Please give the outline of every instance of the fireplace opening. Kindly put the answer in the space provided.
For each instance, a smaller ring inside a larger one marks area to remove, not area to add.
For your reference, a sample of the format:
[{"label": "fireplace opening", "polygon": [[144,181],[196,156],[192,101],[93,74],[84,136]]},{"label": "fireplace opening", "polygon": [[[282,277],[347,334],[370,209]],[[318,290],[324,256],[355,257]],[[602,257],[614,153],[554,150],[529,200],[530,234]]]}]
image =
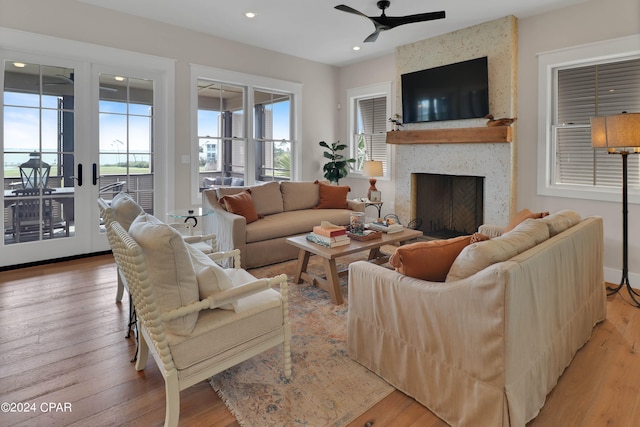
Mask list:
[{"label": "fireplace opening", "polygon": [[422,173],[412,174],[414,217],[422,219],[420,230],[429,238],[441,239],[473,234],[483,222],[483,199],[484,177],[456,175],[449,175]]}]

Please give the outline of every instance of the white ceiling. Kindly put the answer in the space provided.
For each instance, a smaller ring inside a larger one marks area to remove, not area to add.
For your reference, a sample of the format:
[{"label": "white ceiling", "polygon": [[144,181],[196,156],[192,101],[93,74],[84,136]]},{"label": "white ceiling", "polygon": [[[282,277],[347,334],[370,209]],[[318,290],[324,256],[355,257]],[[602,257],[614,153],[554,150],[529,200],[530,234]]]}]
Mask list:
[{"label": "white ceiling", "polygon": [[[374,26],[367,18],[333,9],[337,4],[345,4],[369,16],[379,16],[380,12],[375,0],[139,0],[77,0],[93,5],[151,19],[259,47],[331,65],[340,66],[391,53],[399,46],[489,21],[509,15],[521,18],[583,2],[588,0],[392,0],[386,16],[399,16],[444,10],[446,14],[446,19],[405,25],[382,33],[374,43],[363,43],[364,39],[374,31]],[[248,19],[243,15],[249,11],[256,13],[256,18]],[[352,49],[356,45],[362,48],[357,52]]]}]

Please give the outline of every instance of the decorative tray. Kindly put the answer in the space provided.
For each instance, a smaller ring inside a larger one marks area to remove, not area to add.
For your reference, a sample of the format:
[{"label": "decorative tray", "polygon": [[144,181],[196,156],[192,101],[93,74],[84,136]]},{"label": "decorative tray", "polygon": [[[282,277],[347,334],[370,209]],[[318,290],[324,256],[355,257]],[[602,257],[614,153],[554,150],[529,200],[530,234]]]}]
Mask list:
[{"label": "decorative tray", "polygon": [[350,232],[347,232],[347,234],[351,239],[359,241],[364,241],[376,239],[381,237],[382,236],[382,232],[378,231],[366,230],[365,233],[367,234],[354,234]]}]

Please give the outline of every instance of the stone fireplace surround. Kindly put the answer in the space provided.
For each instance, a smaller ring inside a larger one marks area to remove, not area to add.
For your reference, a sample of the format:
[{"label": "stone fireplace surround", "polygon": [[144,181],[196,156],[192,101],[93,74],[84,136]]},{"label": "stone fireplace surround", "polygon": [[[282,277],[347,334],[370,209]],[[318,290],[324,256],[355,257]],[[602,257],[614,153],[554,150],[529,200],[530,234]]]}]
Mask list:
[{"label": "stone fireplace surround", "polygon": [[[412,173],[427,173],[451,175],[471,175],[484,177],[484,223],[507,224],[515,203],[516,125],[512,131],[513,136],[510,142],[501,141],[476,143],[460,141],[456,143],[398,144],[394,146],[393,164],[395,187],[395,211],[404,224],[415,217],[415,207],[412,202]],[[517,117],[517,19],[513,15],[422,41],[398,47],[396,51],[396,106],[402,106],[400,76],[405,73],[484,56],[488,56],[490,113],[497,117]],[[429,129],[486,128],[487,119],[477,119],[417,124],[407,124],[398,132]]]},{"label": "stone fireplace surround", "polygon": [[415,204],[412,199],[412,173],[428,173],[448,175],[469,175],[485,177],[484,196],[484,223],[507,224],[509,219],[510,204],[511,148],[509,143],[486,143],[482,144],[470,143],[459,144],[423,144],[397,145],[395,153],[395,211],[404,223],[415,218]]}]

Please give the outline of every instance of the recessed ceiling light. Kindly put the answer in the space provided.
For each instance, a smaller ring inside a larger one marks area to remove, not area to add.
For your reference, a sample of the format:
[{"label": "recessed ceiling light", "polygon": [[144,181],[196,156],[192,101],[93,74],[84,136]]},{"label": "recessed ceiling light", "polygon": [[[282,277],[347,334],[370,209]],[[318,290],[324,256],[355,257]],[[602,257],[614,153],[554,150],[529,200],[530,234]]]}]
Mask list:
[{"label": "recessed ceiling light", "polygon": [[253,12],[249,12],[245,13],[245,15],[247,18],[253,18],[257,15]]},{"label": "recessed ceiling light", "polygon": [[352,49],[355,51],[359,51],[361,49],[360,46],[354,46]]},{"label": "recessed ceiling light", "polygon": [[121,82],[125,80],[125,77],[120,76],[116,76],[113,78],[117,81],[120,81]]},{"label": "recessed ceiling light", "polygon": [[13,65],[17,68],[25,68],[26,66],[26,64],[21,62],[14,62]]}]

